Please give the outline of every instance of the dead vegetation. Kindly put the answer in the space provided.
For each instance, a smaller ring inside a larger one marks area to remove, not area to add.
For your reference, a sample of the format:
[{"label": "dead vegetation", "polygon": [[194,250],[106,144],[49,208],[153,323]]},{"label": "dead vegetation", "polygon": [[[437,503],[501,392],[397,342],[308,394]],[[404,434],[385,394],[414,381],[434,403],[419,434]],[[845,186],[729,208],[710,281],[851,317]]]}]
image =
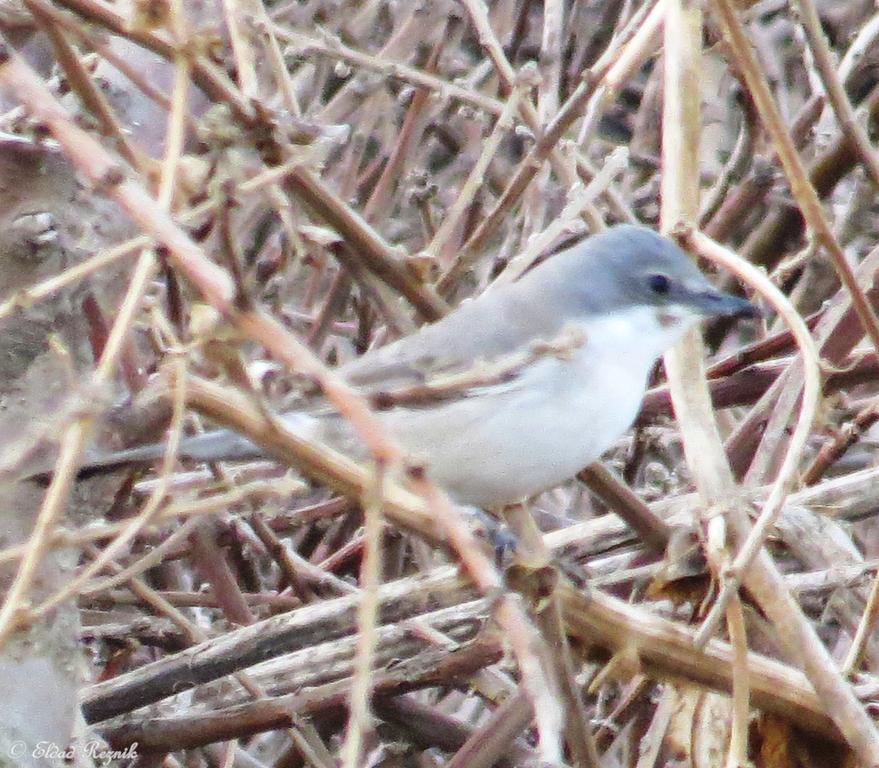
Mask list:
[{"label": "dead vegetation", "polygon": [[[879,765],[879,735],[872,719],[879,696],[876,451],[879,237],[875,220],[879,162],[871,135],[879,114],[879,17],[871,2],[819,0],[690,3],[667,0],[344,2],[26,0],[1,4],[3,113],[0,117],[0,452],[3,606],[0,610],[0,764],[39,765],[32,743],[89,744],[99,737],[143,766],[419,765],[786,766]],[[362,398],[334,377],[331,367],[432,320],[497,279],[512,279],[564,241],[621,220],[642,222],[675,234],[730,289],[743,290],[768,310],[756,334],[716,323],[668,355],[632,432],[607,460],[511,516],[531,536],[499,566],[483,531],[410,467]],[[353,423],[376,461],[356,463],[281,429],[270,415],[316,387]],[[181,437],[214,423],[234,426],[280,461],[185,467],[174,456]],[[130,446],[165,437],[168,451],[156,467],[77,481],[75,469],[90,445]],[[48,459],[56,466],[47,490],[17,479]]]}]

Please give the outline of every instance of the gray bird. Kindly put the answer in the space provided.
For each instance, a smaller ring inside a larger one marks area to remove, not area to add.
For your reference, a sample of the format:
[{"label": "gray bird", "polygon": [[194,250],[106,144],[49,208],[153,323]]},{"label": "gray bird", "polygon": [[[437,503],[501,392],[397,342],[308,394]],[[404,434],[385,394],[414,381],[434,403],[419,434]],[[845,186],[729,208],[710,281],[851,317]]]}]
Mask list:
[{"label": "gray bird", "polygon": [[[747,300],[714,289],[686,254],[670,240],[640,226],[620,225],[586,239],[546,260],[514,283],[492,288],[433,324],[384,347],[372,350],[337,370],[348,383],[372,398],[385,425],[416,462],[425,464],[430,477],[460,503],[495,509],[557,486],[600,457],[628,429],[637,415],[653,364],[693,324],[705,316],[753,316],[758,312]],[[200,461],[239,460],[262,456],[259,447],[227,429],[182,440],[179,456]],[[295,431],[350,453],[364,455],[346,423],[335,414],[313,410],[287,413],[281,417]],[[164,447],[157,443],[88,459],[85,470],[151,461],[161,457]]]}]

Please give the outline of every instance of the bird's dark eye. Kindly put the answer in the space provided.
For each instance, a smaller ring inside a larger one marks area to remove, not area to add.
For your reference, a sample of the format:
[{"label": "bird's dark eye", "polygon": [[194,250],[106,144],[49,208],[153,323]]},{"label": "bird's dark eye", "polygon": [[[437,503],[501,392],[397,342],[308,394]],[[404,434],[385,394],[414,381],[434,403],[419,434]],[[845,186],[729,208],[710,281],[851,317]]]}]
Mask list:
[{"label": "bird's dark eye", "polygon": [[648,276],[648,286],[652,292],[658,295],[666,295],[669,291],[671,287],[670,279],[665,274],[652,274]]}]

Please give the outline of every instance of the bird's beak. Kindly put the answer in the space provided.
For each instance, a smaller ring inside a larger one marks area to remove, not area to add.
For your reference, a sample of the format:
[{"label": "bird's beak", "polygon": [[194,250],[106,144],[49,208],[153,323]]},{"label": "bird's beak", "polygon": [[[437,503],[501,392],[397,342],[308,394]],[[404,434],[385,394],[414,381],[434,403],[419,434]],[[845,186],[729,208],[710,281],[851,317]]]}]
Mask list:
[{"label": "bird's beak", "polygon": [[698,312],[706,316],[745,317],[758,317],[762,314],[759,308],[747,300],[740,297],[711,288],[711,289],[694,292],[689,298],[689,305]]}]

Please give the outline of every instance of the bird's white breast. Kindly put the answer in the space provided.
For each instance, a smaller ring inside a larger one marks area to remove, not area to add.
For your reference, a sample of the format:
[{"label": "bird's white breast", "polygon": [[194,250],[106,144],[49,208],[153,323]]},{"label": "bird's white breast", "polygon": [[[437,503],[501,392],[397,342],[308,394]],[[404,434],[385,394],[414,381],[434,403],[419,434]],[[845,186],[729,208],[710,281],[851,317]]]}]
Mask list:
[{"label": "bird's white breast", "polygon": [[654,308],[642,307],[575,324],[586,340],[569,355],[546,355],[523,371],[514,382],[484,389],[473,396],[436,407],[419,409],[397,409],[382,415],[389,427],[417,461],[425,463],[431,477],[460,502],[486,506],[498,506],[523,499],[564,482],[601,455],[628,429],[638,412],[650,370],[659,355],[682,335],[689,322],[661,323]]}]

